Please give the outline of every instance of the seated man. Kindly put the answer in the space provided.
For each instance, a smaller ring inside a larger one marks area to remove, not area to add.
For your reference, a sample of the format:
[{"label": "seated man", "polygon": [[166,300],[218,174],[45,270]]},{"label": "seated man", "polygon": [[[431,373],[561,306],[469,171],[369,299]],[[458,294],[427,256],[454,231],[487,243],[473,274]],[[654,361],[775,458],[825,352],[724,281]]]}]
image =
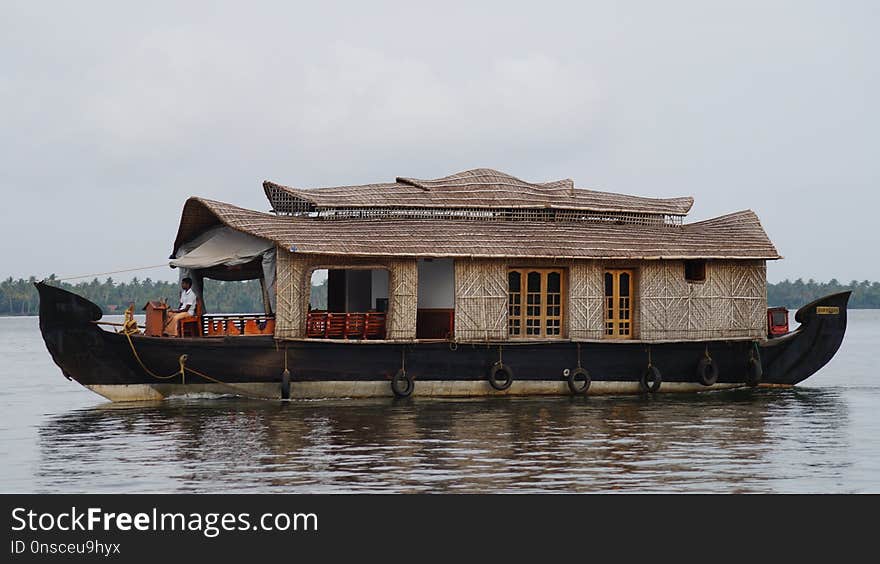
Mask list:
[{"label": "seated man", "polygon": [[196,295],[192,288],[192,280],[188,277],[182,279],[181,284],[182,291],[181,291],[179,307],[175,310],[168,310],[167,314],[170,314],[166,321],[164,329],[164,335],[178,337],[178,320],[195,315],[196,305]]}]

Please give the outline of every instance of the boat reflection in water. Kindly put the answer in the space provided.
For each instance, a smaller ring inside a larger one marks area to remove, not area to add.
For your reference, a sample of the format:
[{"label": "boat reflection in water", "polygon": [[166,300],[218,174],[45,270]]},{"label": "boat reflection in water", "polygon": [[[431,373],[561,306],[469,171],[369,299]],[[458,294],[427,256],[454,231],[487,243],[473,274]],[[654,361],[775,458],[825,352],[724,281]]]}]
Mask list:
[{"label": "boat reflection in water", "polygon": [[478,492],[696,491],[708,492],[815,491],[846,469],[848,411],[838,389],[747,389],[698,395],[619,398],[519,398],[455,400],[331,400],[282,403],[238,399],[187,399],[135,404],[109,404],[52,418],[40,428],[41,462],[37,477],[38,491],[317,492],[399,492],[444,491]]}]

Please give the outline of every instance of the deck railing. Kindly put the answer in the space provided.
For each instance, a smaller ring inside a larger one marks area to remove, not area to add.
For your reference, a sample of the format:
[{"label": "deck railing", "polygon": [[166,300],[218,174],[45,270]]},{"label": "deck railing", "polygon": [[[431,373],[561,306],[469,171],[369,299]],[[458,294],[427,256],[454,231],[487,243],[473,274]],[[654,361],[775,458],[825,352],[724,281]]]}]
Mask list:
[{"label": "deck railing", "polygon": [[339,339],[384,339],[386,332],[386,312],[373,312],[337,313],[322,311],[309,312],[307,317],[306,336],[310,338]]},{"label": "deck railing", "polygon": [[275,321],[274,315],[258,314],[206,314],[201,316],[202,336],[227,336],[250,335],[274,335]]}]

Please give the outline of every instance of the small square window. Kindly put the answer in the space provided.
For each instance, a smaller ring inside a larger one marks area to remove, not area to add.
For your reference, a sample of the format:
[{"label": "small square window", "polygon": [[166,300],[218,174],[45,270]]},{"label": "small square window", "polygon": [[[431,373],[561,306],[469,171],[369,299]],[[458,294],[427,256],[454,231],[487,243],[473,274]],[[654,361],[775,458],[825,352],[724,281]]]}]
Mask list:
[{"label": "small square window", "polygon": [[706,279],[706,260],[688,260],[684,262],[685,268],[685,277],[687,282],[704,282]]}]

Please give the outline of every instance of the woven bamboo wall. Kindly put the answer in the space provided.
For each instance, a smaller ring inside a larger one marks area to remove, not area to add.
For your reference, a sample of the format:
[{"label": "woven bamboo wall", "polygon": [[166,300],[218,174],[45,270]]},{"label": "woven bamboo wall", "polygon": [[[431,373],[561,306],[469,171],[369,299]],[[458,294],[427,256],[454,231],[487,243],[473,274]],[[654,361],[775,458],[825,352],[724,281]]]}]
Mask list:
[{"label": "woven bamboo wall", "polygon": [[278,246],[277,251],[276,274],[277,280],[276,284],[277,302],[275,338],[280,339],[288,339],[305,337],[305,317],[308,310],[308,303],[310,287],[306,280],[305,271],[310,271],[307,257],[300,255],[296,255]]},{"label": "woven bamboo wall", "polygon": [[385,269],[389,271],[389,308],[386,328],[388,339],[410,340],[415,338],[416,326],[418,273],[416,260],[365,259],[292,253],[279,247],[277,251],[277,305],[275,338],[280,339],[295,339],[305,337],[306,318],[309,306],[311,276],[314,270],[329,268],[370,269]]},{"label": "woven bamboo wall", "polygon": [[416,334],[418,272],[416,260],[396,260],[389,262],[388,267],[390,272],[389,283],[389,314],[387,326],[387,339],[414,339]]},{"label": "woven bamboo wall", "polygon": [[[606,261],[559,261],[537,260],[523,264],[502,259],[460,259],[455,261],[455,338],[461,340],[507,340],[507,268],[525,266],[546,267],[555,266],[568,269],[568,302],[566,321],[568,337],[577,340],[602,339],[604,330],[604,267],[635,268],[636,294],[635,318],[636,338],[647,341],[740,338],[763,339],[766,335],[766,269],[764,261],[708,261],[705,282],[689,284],[685,279],[683,261],[648,261],[619,263]],[[418,273],[416,260],[362,259],[296,254],[278,249],[278,303],[276,339],[304,337],[310,276],[313,270],[320,268],[384,268],[389,270],[389,299],[388,338],[402,340],[415,339],[417,303]]]},{"label": "woven bamboo wall", "polygon": [[507,338],[507,267],[506,262],[494,259],[470,260],[455,260],[455,338],[463,340],[502,340]]},{"label": "woven bamboo wall", "polygon": [[766,267],[764,261],[708,261],[705,282],[689,283],[685,281],[683,261],[646,261],[640,267],[639,286],[640,338],[644,340],[685,340],[739,338],[766,338]]},{"label": "woven bamboo wall", "polygon": [[600,263],[593,261],[574,261],[569,268],[569,336],[573,339],[601,339],[604,331],[604,309],[603,298],[604,294],[603,267]]},{"label": "woven bamboo wall", "polygon": [[569,337],[576,340],[602,339],[604,332],[604,271],[605,267],[634,269],[636,288],[634,316],[635,338],[648,341],[741,338],[762,339],[766,334],[766,270],[764,261],[711,261],[707,263],[706,282],[689,284],[685,279],[683,261],[556,261],[542,260],[513,262],[501,259],[481,260],[455,260],[456,293],[456,338],[464,340],[502,340],[507,338],[507,268],[527,266],[567,268],[569,293],[566,320]]}]

